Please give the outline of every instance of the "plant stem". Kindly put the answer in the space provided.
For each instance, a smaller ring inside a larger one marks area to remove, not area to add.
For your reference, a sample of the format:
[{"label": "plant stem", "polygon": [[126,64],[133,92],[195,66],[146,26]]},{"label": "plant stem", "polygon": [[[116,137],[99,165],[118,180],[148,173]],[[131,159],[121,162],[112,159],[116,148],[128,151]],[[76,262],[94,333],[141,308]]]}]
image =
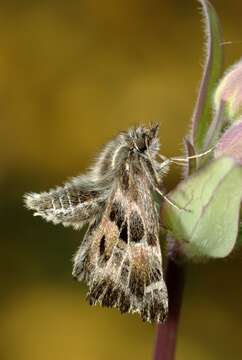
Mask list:
[{"label": "plant stem", "polygon": [[175,358],[176,342],[177,332],[179,320],[180,310],[182,302],[182,297],[184,285],[184,265],[178,265],[173,261],[169,260],[167,268],[166,279],[167,286],[168,290],[169,304],[169,311],[168,318],[166,323],[157,325],[156,343],[155,345],[154,360],[174,360]]}]

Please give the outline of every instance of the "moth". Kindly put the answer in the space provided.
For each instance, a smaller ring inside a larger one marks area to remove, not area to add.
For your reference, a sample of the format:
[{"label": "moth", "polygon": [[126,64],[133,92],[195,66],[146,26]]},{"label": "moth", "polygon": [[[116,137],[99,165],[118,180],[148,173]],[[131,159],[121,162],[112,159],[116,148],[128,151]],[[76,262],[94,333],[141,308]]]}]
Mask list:
[{"label": "moth", "polygon": [[159,144],[159,125],[154,125],[148,128],[140,126],[121,133],[104,147],[94,164],[85,174],[74,178],[62,186],[40,194],[30,193],[25,195],[25,205],[37,215],[53,223],[80,229],[87,223],[88,227],[81,245],[75,255],[72,275],[79,281],[84,281],[88,287],[88,292],[87,296],[91,305],[98,304],[103,306],[117,308],[123,313],[138,313],[144,321],[153,322],[163,322],[167,319],[168,307],[168,296],[163,274],[162,256],[159,241],[159,202],[155,198],[164,198],[170,202],[161,191],[162,177],[168,165],[167,161],[158,162]]}]

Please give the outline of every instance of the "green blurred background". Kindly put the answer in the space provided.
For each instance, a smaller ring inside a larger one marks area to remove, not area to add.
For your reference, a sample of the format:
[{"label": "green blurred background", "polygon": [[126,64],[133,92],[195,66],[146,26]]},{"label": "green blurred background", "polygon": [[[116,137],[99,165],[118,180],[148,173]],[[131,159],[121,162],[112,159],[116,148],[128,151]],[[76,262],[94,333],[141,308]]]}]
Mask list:
[{"label": "green blurred background", "polygon": [[[120,131],[134,124],[159,120],[161,125],[160,137],[162,145],[161,150],[164,155],[179,155],[182,151],[182,139],[189,129],[189,123],[201,73],[203,39],[197,1],[193,0],[105,0],[101,1],[87,0],[52,1],[48,0],[0,0],[0,118],[1,140],[0,144],[1,244],[0,276],[1,284],[0,309],[0,360],[14,360],[151,359],[156,329],[140,321],[137,316],[121,316],[118,311],[91,307],[85,302],[85,288],[73,281],[71,275],[71,258],[82,238],[82,233],[45,223],[23,208],[22,197],[24,192],[45,190],[84,170],[102,145]],[[178,340],[177,359],[242,359],[242,318],[242,285],[240,278],[242,267],[241,252],[226,259],[205,264],[189,266]],[[242,8],[241,0],[213,0],[214,4],[220,16],[226,41],[242,40],[241,24]],[[234,62],[242,55],[242,44],[226,45],[226,65]],[[167,187],[173,186],[180,176],[174,168],[167,180]]]}]

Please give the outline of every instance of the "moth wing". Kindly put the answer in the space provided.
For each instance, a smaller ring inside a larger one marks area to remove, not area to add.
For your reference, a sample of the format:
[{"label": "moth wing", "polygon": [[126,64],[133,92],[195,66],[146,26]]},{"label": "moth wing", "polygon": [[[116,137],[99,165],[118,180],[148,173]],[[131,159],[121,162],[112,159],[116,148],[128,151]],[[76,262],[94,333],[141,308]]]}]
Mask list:
[{"label": "moth wing", "polygon": [[119,308],[122,313],[128,312],[139,313],[144,321],[161,322],[166,320],[168,309],[168,299],[166,286],[163,277],[161,252],[159,242],[159,217],[155,207],[150,188],[145,178],[137,175],[127,190],[119,182],[110,197],[104,212],[97,221],[90,226],[85,236],[84,240],[75,257],[74,262],[73,276],[80,280],[85,280],[89,288],[88,296],[91,304],[99,303],[103,306]]},{"label": "moth wing", "polygon": [[34,216],[40,216],[46,220],[56,224],[62,223],[65,226],[72,226],[77,229],[82,227],[86,223],[91,222],[105,203],[107,194],[105,189],[97,189],[95,185],[84,176],[82,177],[78,177],[67,183],[62,187],[57,187],[56,189],[52,189],[48,192],[25,194],[24,201],[27,208],[34,211]]}]

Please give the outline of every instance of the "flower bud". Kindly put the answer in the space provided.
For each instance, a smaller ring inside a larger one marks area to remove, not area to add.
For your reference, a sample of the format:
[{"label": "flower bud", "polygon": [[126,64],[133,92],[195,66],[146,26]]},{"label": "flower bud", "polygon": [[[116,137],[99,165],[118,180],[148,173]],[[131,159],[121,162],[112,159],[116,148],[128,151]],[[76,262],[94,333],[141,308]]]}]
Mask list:
[{"label": "flower bud", "polygon": [[241,118],[237,121],[224,133],[215,149],[214,155],[216,159],[222,156],[227,156],[231,157],[235,160],[241,165],[242,165],[242,118]]},{"label": "flower bud", "polygon": [[227,120],[231,122],[238,119],[242,114],[242,60],[241,60],[233,66],[227,71],[222,79],[219,84],[215,92],[214,103],[215,101],[215,110],[218,111],[223,101],[225,108],[225,113]]}]

